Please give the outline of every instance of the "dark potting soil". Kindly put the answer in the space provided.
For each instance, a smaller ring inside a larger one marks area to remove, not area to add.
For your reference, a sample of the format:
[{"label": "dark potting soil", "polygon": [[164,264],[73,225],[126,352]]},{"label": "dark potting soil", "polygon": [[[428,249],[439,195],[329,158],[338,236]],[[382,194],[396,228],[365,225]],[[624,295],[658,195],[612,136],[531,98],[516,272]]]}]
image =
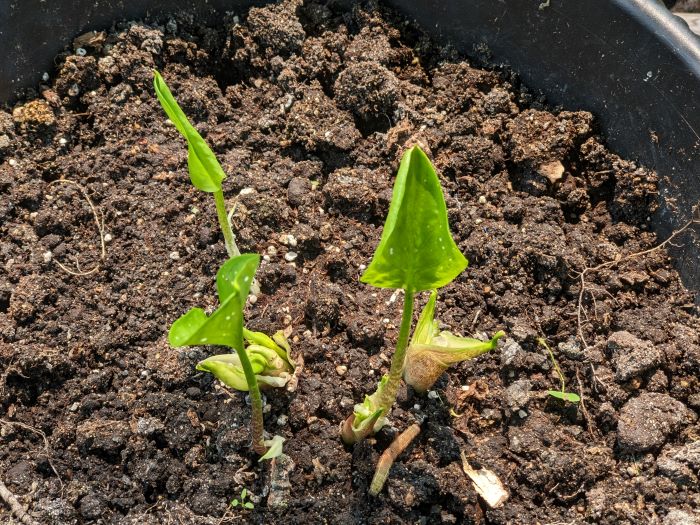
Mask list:
[{"label": "dark potting soil", "polygon": [[[699,478],[700,345],[692,295],[683,288],[664,248],[628,258],[661,242],[649,229],[658,198],[656,174],[608,152],[589,113],[552,110],[504,67],[475,68],[485,56],[481,49],[471,62],[430,40],[418,28],[371,4],[343,10],[331,4],[289,2],[228,16],[211,28],[184,14],[151,23],[118,24],[105,35],[91,35],[57,59],[57,74],[16,106],[0,113],[0,444],[0,477],[38,522],[47,524],[388,523],[664,523],[689,523],[700,509]],[[387,370],[400,318],[401,296],[361,284],[358,278],[377,244],[390,199],[393,176],[405,147],[420,142],[435,162],[445,190],[451,229],[471,265],[454,283],[441,290],[437,318],[452,331],[483,336],[502,329],[508,334],[496,351],[450,369],[427,396],[402,389],[390,423],[373,439],[348,449],[339,441],[338,426]],[[165,340],[169,324],[193,306],[216,306],[214,275],[226,257],[212,198],[189,184],[184,141],[167,121],[152,91],[152,68],[159,68],[187,113],[217,153],[228,175],[225,189],[241,249],[265,254],[258,276],[263,291],[247,309],[247,326],[270,333],[284,328],[306,361],[297,392],[267,391],[266,429],[286,437],[288,483],[275,482],[278,509],[268,497],[271,468],[249,451],[249,409],[243,393],[228,391],[193,365],[221,348],[172,349]],[[394,466],[382,495],[370,499],[366,491],[379,455],[397,433],[418,420],[423,431]],[[489,509],[461,469],[461,450],[473,465],[492,469],[507,487],[511,498],[499,509]],[[563,403],[545,394],[560,384],[538,336],[549,340],[571,391],[583,396],[579,405]],[[226,509],[245,486],[253,494],[254,510]],[[8,509],[0,508],[0,522],[12,523]],[[103,226],[104,255],[94,212]]]}]

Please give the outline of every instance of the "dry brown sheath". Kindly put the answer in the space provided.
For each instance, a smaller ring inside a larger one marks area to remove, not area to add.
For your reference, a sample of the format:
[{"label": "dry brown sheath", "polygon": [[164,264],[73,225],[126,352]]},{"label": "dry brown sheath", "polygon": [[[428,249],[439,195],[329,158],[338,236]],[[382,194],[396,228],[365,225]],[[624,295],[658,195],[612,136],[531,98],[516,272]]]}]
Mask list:
[{"label": "dry brown sheath", "polygon": [[370,495],[377,496],[381,491],[389,473],[391,467],[396,459],[420,433],[420,426],[417,424],[413,424],[401,433],[383,453],[380,458],[373,478],[369,490]]}]

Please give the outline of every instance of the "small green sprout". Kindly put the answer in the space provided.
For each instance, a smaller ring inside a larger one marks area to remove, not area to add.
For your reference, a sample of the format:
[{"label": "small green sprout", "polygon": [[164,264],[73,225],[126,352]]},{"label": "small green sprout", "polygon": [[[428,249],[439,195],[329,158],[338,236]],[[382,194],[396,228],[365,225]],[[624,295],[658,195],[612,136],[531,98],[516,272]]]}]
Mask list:
[{"label": "small green sprout", "polygon": [[577,403],[580,401],[580,396],[574,393],[566,392],[565,383],[565,379],[551,349],[544,338],[538,338],[537,342],[547,350],[556,372],[561,382],[561,390],[547,390],[547,394],[555,398],[562,400],[566,402]]},{"label": "small green sprout", "polygon": [[456,336],[447,331],[439,331],[438,322],[434,317],[437,295],[437,290],[433,290],[429,300],[419,317],[411,342],[408,347],[406,355],[406,364],[404,372],[404,380],[418,392],[422,393],[428,390],[448,367],[459,362],[471,359],[496,348],[499,338],[505,335],[504,331],[499,331],[488,341]]},{"label": "small green sprout", "polygon": [[[251,430],[254,450],[266,459],[270,458],[268,447],[281,451],[281,437],[265,442],[263,424],[262,401],[255,370],[248,353],[244,348],[243,310],[256,271],[260,261],[260,256],[256,254],[245,254],[228,259],[217,272],[216,281],[220,305],[209,317],[201,308],[193,308],[174,322],[169,331],[169,342],[173,347],[204,345],[220,345],[229,347],[235,351],[238,364],[245,380],[245,385],[250,393],[252,412]],[[231,368],[224,364],[213,367],[211,371],[218,377],[227,380],[238,380]]]},{"label": "small green sprout", "polygon": [[405,293],[402,318],[398,338],[389,373],[382,378],[375,392],[355,407],[354,412],[341,426],[341,437],[345,443],[352,444],[379,430],[385,423],[386,416],[395,402],[400,381],[404,368],[412,321],[415,293],[423,291],[437,289],[450,283],[467,267],[468,262],[455,243],[449,230],[446,206],[438,177],[428,157],[418,146],[413,146],[403,155],[394,186],[390,207],[379,244],[369,266],[360,279],[364,283],[381,288],[403,289]]},{"label": "small green sprout", "polygon": [[240,494],[240,500],[236,498],[231,501],[230,506],[233,508],[240,507],[251,510],[254,509],[254,504],[250,501],[245,500],[250,496],[246,488],[243,488]]},{"label": "small green sprout", "polygon": [[[199,190],[213,194],[215,201],[218,219],[223,235],[228,256],[232,257],[240,255],[231,226],[231,216],[233,212],[227,214],[222,185],[226,175],[216,157],[199,133],[191,124],[173,96],[170,90],[159,72],[154,70],[154,89],[159,102],[173,124],[186,140],[188,147],[188,168],[191,182]],[[251,289],[256,296],[259,292],[258,283],[254,281]]]}]

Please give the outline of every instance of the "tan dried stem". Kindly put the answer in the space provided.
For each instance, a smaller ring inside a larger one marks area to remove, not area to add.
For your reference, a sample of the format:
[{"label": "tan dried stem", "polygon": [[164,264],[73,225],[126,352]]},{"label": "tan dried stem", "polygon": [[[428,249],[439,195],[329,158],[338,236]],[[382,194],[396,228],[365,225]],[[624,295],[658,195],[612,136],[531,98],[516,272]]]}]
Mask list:
[{"label": "tan dried stem", "polygon": [[588,346],[587,342],[583,334],[583,319],[584,314],[583,307],[583,299],[587,290],[586,281],[586,276],[604,269],[612,268],[627,261],[650,254],[665,247],[681,234],[692,226],[700,223],[700,218],[696,217],[697,207],[694,211],[694,217],[688,221],[680,228],[672,233],[667,239],[655,246],[649,249],[627,255],[615,260],[605,262],[593,267],[585,267],[578,275],[580,283],[580,287],[577,304],[577,334],[585,350]]},{"label": "tan dried stem", "polygon": [[[77,187],[87,202],[93,214],[98,231],[100,235],[101,256],[101,260],[104,260],[106,256],[106,244],[104,232],[104,217],[100,218],[94,205],[88,195],[83,186],[76,182],[68,179],[58,179],[48,184],[51,185],[60,183],[71,184]],[[80,276],[85,276],[95,273],[99,268],[99,264],[87,271],[81,271],[76,262],[77,271],[71,270],[59,261],[55,260],[56,264],[62,269],[71,275]]]},{"label": "tan dried stem", "polygon": [[373,478],[369,490],[370,495],[377,496],[381,491],[390,471],[391,467],[396,459],[410,444],[418,435],[421,431],[419,424],[413,424],[401,433],[383,453],[380,458]]}]

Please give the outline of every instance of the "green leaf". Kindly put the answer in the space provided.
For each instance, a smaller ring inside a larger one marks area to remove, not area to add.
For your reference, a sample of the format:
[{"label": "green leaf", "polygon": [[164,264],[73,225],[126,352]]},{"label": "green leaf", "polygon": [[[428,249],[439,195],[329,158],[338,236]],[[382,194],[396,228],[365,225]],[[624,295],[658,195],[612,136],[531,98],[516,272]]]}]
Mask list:
[{"label": "green leaf", "polygon": [[426,344],[416,344],[409,347],[408,355],[418,355],[423,353],[427,353],[438,363],[442,365],[447,366],[466,360],[471,359],[496,348],[498,340],[506,334],[502,331],[498,331],[489,341],[483,341],[476,339],[456,336],[449,332],[443,331],[436,337]]},{"label": "green leaf", "polygon": [[247,489],[245,488],[243,488],[240,495],[242,500],[246,500],[245,499],[247,495]]},{"label": "green leaf", "polygon": [[430,342],[434,336],[438,335],[438,323],[434,319],[434,314],[436,306],[437,290],[433,290],[431,294],[428,302],[423,309],[420,315],[411,341],[411,345],[418,344],[426,344]]},{"label": "green leaf", "polygon": [[240,503],[238,499],[235,499],[231,501],[230,506],[235,507],[237,507]]},{"label": "green leaf", "polygon": [[214,154],[196,129],[192,126],[184,113],[177,103],[167,85],[160,74],[154,70],[154,87],[158,100],[171,121],[188,142],[188,165],[190,178],[194,186],[202,191],[212,193],[221,191],[221,184],[226,175]]},{"label": "green leaf", "polygon": [[570,402],[574,403],[578,403],[580,401],[580,397],[574,393],[564,392],[560,391],[548,390],[546,393],[553,397],[561,400]]},{"label": "green leaf", "polygon": [[446,285],[459,275],[467,266],[468,262],[456,245],[450,233],[445,202],[438,177],[429,159],[417,145],[404,153],[393,189],[392,200],[380,241],[369,266],[361,277],[362,282],[381,288],[402,288],[413,292],[438,288]]},{"label": "green leaf", "polygon": [[245,502],[243,506],[248,509],[254,509],[254,504],[251,502]]},{"label": "green leaf", "polygon": [[281,455],[283,450],[283,444],[286,438],[276,435],[272,438],[274,439],[264,441],[265,446],[269,448],[267,451],[259,460],[259,462],[265,460],[272,459]]},{"label": "green leaf", "polygon": [[174,322],[169,331],[169,343],[174,347],[210,344],[227,346],[238,350],[237,346],[242,342],[243,320],[243,310],[253,277],[261,259],[258,254],[244,254],[230,259],[221,267],[217,274],[217,285],[221,305],[211,316],[207,316],[201,308],[193,308]]},{"label": "green leaf", "polygon": [[[279,357],[283,358],[289,362],[289,354],[288,356],[289,346],[281,332],[276,333],[273,337],[284,343],[286,346],[279,345],[277,341],[261,332],[254,332],[244,328],[243,333],[245,339],[250,343],[271,349],[275,351]],[[283,339],[278,339],[280,334]]]},{"label": "green leaf", "polygon": [[[224,354],[212,356],[200,362],[196,366],[197,370],[208,372],[212,374],[226,385],[237,390],[244,391],[248,391],[249,389],[238,354]],[[256,375],[264,370],[264,360],[250,358],[253,370]]]}]

